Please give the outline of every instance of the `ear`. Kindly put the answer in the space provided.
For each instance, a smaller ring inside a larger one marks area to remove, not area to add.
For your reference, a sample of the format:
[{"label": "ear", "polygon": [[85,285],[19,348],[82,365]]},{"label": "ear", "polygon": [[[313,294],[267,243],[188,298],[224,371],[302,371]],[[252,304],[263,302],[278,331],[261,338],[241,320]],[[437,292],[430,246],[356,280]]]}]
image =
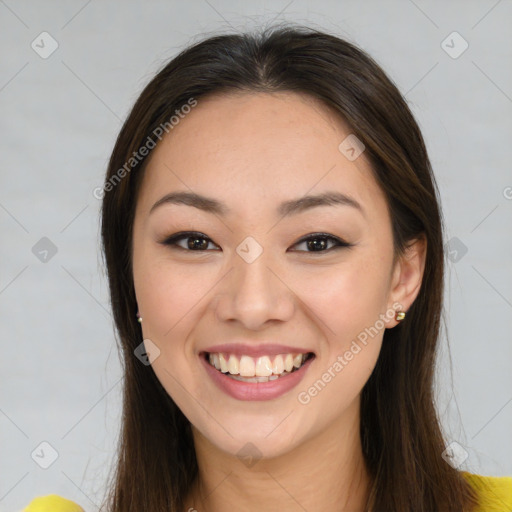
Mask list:
[{"label": "ear", "polygon": [[[392,274],[389,296],[389,303],[388,308],[406,312],[410,307],[416,298],[420,290],[424,272],[426,258],[427,246],[426,237],[423,235],[417,239],[411,241],[408,245],[404,253],[396,262]],[[399,322],[393,318],[388,322],[387,329],[396,326]]]}]

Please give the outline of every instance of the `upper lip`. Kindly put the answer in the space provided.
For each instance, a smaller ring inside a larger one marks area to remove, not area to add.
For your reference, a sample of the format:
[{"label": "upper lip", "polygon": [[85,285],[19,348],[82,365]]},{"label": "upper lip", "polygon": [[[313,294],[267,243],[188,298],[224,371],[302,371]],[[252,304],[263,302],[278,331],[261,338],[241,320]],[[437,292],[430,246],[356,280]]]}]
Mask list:
[{"label": "upper lip", "polygon": [[203,352],[214,353],[226,353],[238,355],[246,355],[254,357],[259,357],[267,355],[290,354],[300,354],[313,353],[313,351],[307,348],[303,348],[278,344],[274,344],[268,343],[264,344],[260,343],[225,343],[212,346],[204,350]]}]

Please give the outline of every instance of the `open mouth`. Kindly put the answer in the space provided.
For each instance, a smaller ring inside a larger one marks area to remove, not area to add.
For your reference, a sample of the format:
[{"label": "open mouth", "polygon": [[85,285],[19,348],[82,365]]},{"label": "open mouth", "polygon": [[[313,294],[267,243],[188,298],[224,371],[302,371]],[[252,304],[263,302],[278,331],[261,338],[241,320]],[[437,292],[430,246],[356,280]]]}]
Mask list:
[{"label": "open mouth", "polygon": [[315,357],[312,352],[306,353],[292,353],[253,357],[246,355],[239,356],[234,354],[204,352],[203,355],[205,359],[209,364],[220,372],[235,380],[252,383],[263,383],[283,378],[297,371],[309,360]]}]

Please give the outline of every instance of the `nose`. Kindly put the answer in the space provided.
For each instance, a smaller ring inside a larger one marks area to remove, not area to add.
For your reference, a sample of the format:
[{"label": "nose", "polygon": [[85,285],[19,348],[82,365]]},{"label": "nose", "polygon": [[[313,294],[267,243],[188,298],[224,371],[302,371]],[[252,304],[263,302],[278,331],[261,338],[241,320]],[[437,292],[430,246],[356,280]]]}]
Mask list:
[{"label": "nose", "polygon": [[271,321],[287,321],[293,316],[295,300],[293,292],[280,274],[276,266],[272,264],[265,251],[256,260],[249,263],[235,253],[233,257],[233,267],[222,282],[216,298],[216,317],[221,321],[238,322],[248,329],[253,330],[259,330]]}]

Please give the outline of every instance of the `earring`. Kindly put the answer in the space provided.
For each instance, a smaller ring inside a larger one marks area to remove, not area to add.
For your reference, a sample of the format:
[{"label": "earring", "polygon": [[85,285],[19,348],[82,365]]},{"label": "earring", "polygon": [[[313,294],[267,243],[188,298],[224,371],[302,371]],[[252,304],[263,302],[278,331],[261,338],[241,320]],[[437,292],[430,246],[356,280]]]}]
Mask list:
[{"label": "earring", "polygon": [[142,317],[141,317],[139,312],[137,312],[136,315],[139,323],[142,323]]},{"label": "earring", "polygon": [[405,317],[406,316],[406,312],[402,311],[397,311],[395,317],[395,318],[398,322],[402,321]]}]

